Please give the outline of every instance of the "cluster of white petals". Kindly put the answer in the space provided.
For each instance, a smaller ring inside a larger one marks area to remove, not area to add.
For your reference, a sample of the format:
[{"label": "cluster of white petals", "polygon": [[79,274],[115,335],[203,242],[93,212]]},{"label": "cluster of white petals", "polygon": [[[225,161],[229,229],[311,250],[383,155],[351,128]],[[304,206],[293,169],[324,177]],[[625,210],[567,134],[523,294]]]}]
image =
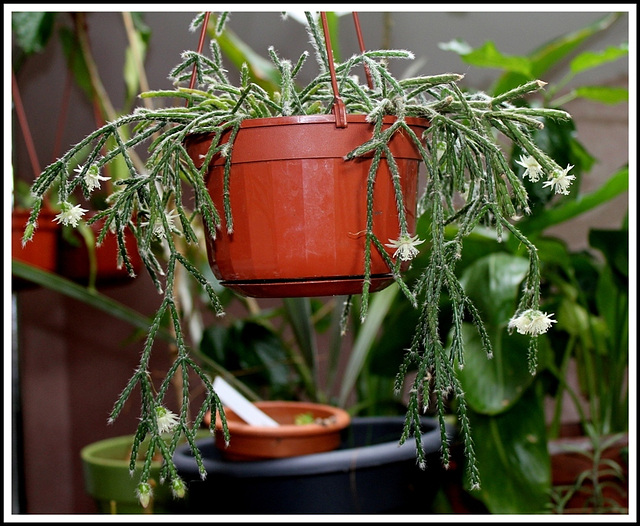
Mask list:
[{"label": "cluster of white petals", "polygon": [[156,412],[157,424],[159,433],[171,432],[179,422],[178,416],[168,409],[162,406],[156,407]]},{"label": "cluster of white petals", "polygon": [[395,248],[396,250],[393,255],[394,259],[396,257],[403,261],[409,261],[415,258],[420,253],[415,247],[425,241],[419,239],[417,235],[413,237],[405,234],[400,236],[398,240],[393,240],[389,239],[390,243],[385,245],[390,248]]},{"label": "cluster of white petals", "polygon": [[67,202],[63,202],[61,205],[61,212],[53,219],[65,226],[71,226],[75,228],[84,215],[88,210],[82,208],[81,205],[76,205],[74,206]]},{"label": "cluster of white petals", "polygon": [[[106,176],[101,176],[99,169],[96,165],[91,165],[88,169],[84,176],[84,181],[86,185],[89,192],[91,192],[95,189],[99,189],[101,186],[101,181],[106,181],[111,178]],[[73,170],[77,173],[81,173],[85,167],[81,166]]]},{"label": "cluster of white petals", "polygon": [[537,161],[534,157],[530,156],[526,157],[523,154],[516,163],[520,165],[525,168],[525,173],[524,171],[523,177],[528,177],[531,182],[535,182],[539,181],[543,173],[542,167]]},{"label": "cluster of white petals", "polygon": [[553,323],[557,323],[557,320],[550,319],[553,314],[544,313],[538,310],[528,309],[518,315],[513,317],[509,322],[508,326],[509,330],[516,329],[519,334],[528,334],[533,336],[546,333]]},{"label": "cluster of white petals", "polygon": [[[548,180],[543,183],[543,187],[550,187],[557,194],[568,195],[570,187],[575,176],[568,173],[574,166],[568,164],[566,169],[555,170],[548,178]],[[524,168],[523,178],[528,177],[531,182],[535,182],[539,181],[543,174],[543,168],[533,156],[522,156],[515,162]]]},{"label": "cluster of white petals", "polygon": [[568,165],[566,169],[557,171],[553,173],[552,177],[543,184],[543,188],[549,186],[554,190],[556,194],[569,195],[569,188],[572,182],[576,177],[568,173],[573,167],[572,165]]}]

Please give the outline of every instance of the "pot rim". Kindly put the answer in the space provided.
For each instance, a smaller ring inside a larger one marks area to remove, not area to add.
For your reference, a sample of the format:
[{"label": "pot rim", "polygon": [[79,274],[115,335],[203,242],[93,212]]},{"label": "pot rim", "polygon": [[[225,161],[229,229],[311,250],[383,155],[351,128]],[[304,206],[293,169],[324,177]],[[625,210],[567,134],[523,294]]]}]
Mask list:
[{"label": "pot rim", "polygon": [[[336,417],[336,421],[327,425],[322,425],[313,423],[304,425],[286,424],[275,427],[257,426],[250,425],[241,420],[227,420],[228,429],[231,435],[278,437],[288,438],[293,437],[302,437],[310,435],[318,435],[334,433],[347,427],[351,421],[349,413],[339,407],[323,404],[300,401],[261,401],[254,403],[259,409],[265,409],[283,407],[295,407],[297,412],[302,412],[315,410],[326,412]],[[222,426],[220,418],[216,413],[215,431],[222,431]],[[225,412],[233,411],[225,406]]]},{"label": "pot rim", "polygon": [[[378,444],[291,457],[243,462],[220,460],[206,456],[206,452],[212,451],[216,447],[211,440],[204,439],[196,443],[203,455],[203,462],[208,472],[240,478],[249,477],[267,477],[302,476],[330,473],[343,470],[352,470],[383,465],[400,461],[412,461],[416,454],[416,444],[412,438],[400,446],[398,440]],[[422,446],[427,454],[436,454],[442,447],[440,426],[436,419],[426,416],[421,437]],[[379,422],[403,424],[405,417],[401,416],[389,417],[353,417],[352,425],[365,425]],[[195,466],[195,462],[186,445],[176,449],[174,460],[179,467]],[[451,441],[455,436],[455,428],[446,423],[446,434]]]},{"label": "pot rim", "polygon": [[[300,115],[254,118],[248,118],[243,120],[241,124],[241,128],[247,128],[264,127],[282,125],[299,125],[319,123],[329,123],[333,124],[336,122],[335,115],[331,114],[322,114]],[[423,126],[428,129],[430,122],[427,118],[413,117],[406,117],[405,122],[412,126]],[[367,120],[367,114],[347,114],[347,123],[360,123],[374,125]],[[391,115],[387,115],[383,117],[383,123],[390,124],[396,121],[398,117]]]}]

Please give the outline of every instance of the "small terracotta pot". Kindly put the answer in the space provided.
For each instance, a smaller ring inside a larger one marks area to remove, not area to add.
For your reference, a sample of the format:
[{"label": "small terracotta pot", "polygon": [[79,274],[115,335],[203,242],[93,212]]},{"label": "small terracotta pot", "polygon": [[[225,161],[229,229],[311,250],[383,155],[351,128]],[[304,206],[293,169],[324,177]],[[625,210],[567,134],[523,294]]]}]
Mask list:
[{"label": "small terracotta pot", "polygon": [[[226,286],[248,296],[261,297],[321,296],[361,293],[364,273],[365,230],[367,223],[367,181],[372,155],[349,161],[344,160],[345,155],[371,138],[374,126],[366,121],[364,115],[349,115],[347,128],[336,128],[333,114],[244,120],[234,142],[229,190],[234,233],[229,234],[226,222],[214,235],[209,231],[207,243],[209,261],[216,276]],[[399,169],[406,216],[410,234],[415,230],[418,172],[421,155],[407,134],[396,133],[389,144]],[[379,163],[374,188],[373,231],[383,244],[400,236],[395,193],[386,158]],[[207,188],[219,212],[223,211],[224,158],[219,155],[213,158],[206,179]],[[380,290],[392,282],[391,271],[376,248],[371,247],[371,291]],[[212,135],[196,135],[188,138],[185,145],[196,166],[200,166],[212,140]],[[419,138],[429,125],[425,119],[406,119]],[[389,116],[384,126],[389,127],[395,119]],[[395,250],[387,249],[390,257]]]},{"label": "small terracotta pot", "polygon": [[[551,458],[552,478],[552,485],[559,489],[572,487],[584,473],[593,470],[593,464],[584,453],[593,453],[593,447],[589,438],[585,436],[569,436],[565,435],[549,442],[549,450]],[[628,461],[623,457],[622,449],[628,446],[628,434],[625,434],[622,438],[604,451],[599,468],[607,470],[607,462],[616,462],[622,469],[624,480],[619,479],[610,474],[602,475],[603,496],[606,500],[606,506],[611,507],[614,503],[621,509],[628,509]],[[594,509],[592,498],[593,485],[590,479],[587,479],[581,489],[570,498],[564,508],[564,513],[592,513]],[[605,513],[607,508],[596,513]]]},{"label": "small terracotta pot", "polygon": [[[88,249],[83,238],[79,233],[74,231],[72,235],[78,244],[72,244],[66,240],[62,240],[59,249],[59,256],[58,273],[67,278],[82,284],[86,284],[90,278],[90,263]],[[110,231],[105,237],[101,245],[95,247],[96,265],[96,284],[115,284],[132,280],[124,264],[118,269],[117,258],[119,250],[117,236]],[[142,268],[142,261],[138,252],[136,239],[132,232],[126,227],[125,232],[125,241],[132,266],[137,273]],[[104,225],[104,220],[98,220],[90,226],[97,241],[97,239]]]},{"label": "small terracotta pot", "polygon": [[[230,435],[230,443],[225,447],[221,421],[218,414],[215,425],[215,443],[224,458],[231,460],[254,460],[289,457],[331,451],[340,445],[342,431],[349,426],[351,419],[347,412],[339,408],[327,405],[313,403],[290,401],[262,401],[254,404],[281,425],[277,427],[253,426],[246,423],[230,409],[224,408]],[[295,424],[296,416],[308,414],[324,423]]]}]

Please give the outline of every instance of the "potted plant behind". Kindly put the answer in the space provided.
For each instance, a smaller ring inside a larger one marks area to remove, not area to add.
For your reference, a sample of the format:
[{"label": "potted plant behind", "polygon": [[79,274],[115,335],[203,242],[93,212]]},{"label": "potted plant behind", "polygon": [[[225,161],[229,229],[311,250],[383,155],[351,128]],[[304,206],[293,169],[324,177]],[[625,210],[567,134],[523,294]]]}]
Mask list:
[{"label": "potted plant behind", "polygon": [[[207,411],[221,414],[224,434],[228,437],[222,407],[208,376],[188,352],[173,292],[177,267],[181,267],[202,286],[218,315],[224,310],[215,288],[179,249],[174,233],[186,244],[197,243],[196,225],[199,219],[212,237],[230,233],[233,222],[233,161],[236,140],[253,119],[320,115],[322,122],[332,112],[333,125],[342,126],[349,114],[365,115],[371,130],[369,139],[343,154],[347,162],[357,164],[372,154],[364,185],[367,189],[360,204],[365,222],[351,235],[364,237],[360,318],[367,319],[370,293],[376,286],[373,264],[380,257],[400,290],[419,309],[415,337],[398,372],[397,390],[402,389],[408,368],[417,367],[400,442],[414,435],[418,464],[426,463],[420,430],[422,405],[434,382],[444,465],[449,464],[444,404],[449,395],[456,397],[471,487],[480,485],[463,392],[453,370],[464,363],[462,317],[469,314],[489,356],[492,350],[480,314],[465,293],[453,271],[464,238],[480,223],[486,223],[500,234],[506,229],[524,245],[529,255],[525,287],[511,324],[531,337],[529,369],[535,371],[537,335],[546,332],[555,321],[540,309],[539,264],[535,247],[515,226],[511,219],[529,208],[523,180],[513,173],[494,137],[495,130],[526,150],[527,175],[534,181],[547,176],[543,184],[562,194],[575,178],[550,158],[529,138],[528,129],[541,127],[540,118],[565,119],[569,116],[560,110],[515,107],[509,102],[538,91],[545,83],[533,80],[495,97],[463,92],[458,85],[461,75],[447,74],[397,80],[391,76],[384,61],[414,57],[408,51],[366,51],[336,65],[325,49],[326,40],[315,17],[308,15],[308,27],[322,72],[305,88],[297,89],[293,81],[309,54],[303,53],[294,66],[271,50],[270,55],[283,81],[278,93],[269,93],[251,81],[247,67],[242,69],[239,87],[229,84],[215,38],[210,43],[211,57],[188,50],[171,74],[178,85],[176,89],[144,93],[143,98],[170,98],[181,104],[158,109],[140,108],[96,130],[45,169],[32,187],[36,202],[23,240],[29,241],[38,215],[38,205],[53,185],[57,185],[63,223],[74,225],[82,220],[83,210],[69,201],[72,191],[81,186],[88,194],[84,180],[116,159],[123,159],[128,171],[109,198],[109,207],[92,217],[89,222],[105,219],[98,241],[115,228],[125,266],[131,263],[123,238],[126,227],[135,233],[139,255],[163,297],[142,352],[140,365],[116,402],[110,420],[115,419],[136,385],[142,392],[142,415],[133,445],[132,464],[142,439],[150,435],[150,445],[137,491],[146,496],[151,489],[147,480],[154,451],[159,449],[165,461],[161,472],[177,496],[185,495],[184,483],[177,473],[172,457],[181,436],[186,436],[201,474],[206,471],[195,442],[195,432]],[[424,194],[417,200],[416,217],[431,215],[429,239],[419,239],[411,228],[411,199],[404,200],[400,175],[392,143],[403,134],[429,172]],[[158,387],[152,384],[148,372],[153,343],[163,318],[171,318],[177,344],[176,361]],[[206,395],[192,422],[185,402],[176,416],[163,405],[173,376],[183,376],[187,403],[190,369],[206,387]],[[376,189],[385,176],[391,179],[397,222],[395,235],[376,231]],[[437,299],[447,289],[453,304],[453,344],[449,349],[441,343],[437,319]],[[224,158],[222,206],[216,206],[205,181],[210,166],[218,157]],[[402,280],[402,270],[419,252],[418,246],[430,248],[427,262],[413,290]],[[195,162],[187,149],[190,139],[212,133],[214,138],[205,153],[198,153]],[[134,147],[149,144],[149,154],[144,171],[137,169],[131,157]],[[352,76],[353,67],[366,66],[373,80],[372,87],[360,85]],[[70,169],[75,155],[87,147],[90,151],[87,163],[75,173]],[[163,266],[153,249],[157,240],[163,241],[168,264]],[[444,226],[456,223],[460,229],[453,241],[445,240]],[[104,157],[99,153],[109,139],[116,144]],[[160,436],[160,430],[174,432],[168,446]],[[221,32],[228,17],[224,14],[217,19],[217,31]],[[200,14],[194,22],[206,26],[208,14]],[[416,132],[412,127],[412,118],[426,122]],[[344,113],[337,97],[343,99]]]}]

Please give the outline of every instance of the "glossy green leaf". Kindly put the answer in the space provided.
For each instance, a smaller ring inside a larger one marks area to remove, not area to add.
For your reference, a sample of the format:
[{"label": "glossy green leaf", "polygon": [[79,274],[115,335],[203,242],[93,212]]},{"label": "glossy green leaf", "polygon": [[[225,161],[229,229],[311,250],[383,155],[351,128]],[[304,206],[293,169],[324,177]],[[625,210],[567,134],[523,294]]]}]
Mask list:
[{"label": "glossy green leaf", "polygon": [[573,32],[565,34],[544,44],[527,56],[531,62],[531,76],[527,77],[522,74],[508,71],[497,81],[493,88],[492,92],[496,94],[505,92],[524,82],[536,79],[545,80],[545,76],[548,71],[565,59],[584,42],[609,28],[623,14],[619,13],[609,13],[592,24]]},{"label": "glossy green leaf", "polygon": [[536,394],[535,386],[531,386],[511,409],[497,416],[486,416],[471,412],[470,417],[481,480],[481,487],[479,491],[474,491],[473,495],[482,500],[492,514],[538,513],[543,512],[548,501],[551,482],[550,458],[547,448],[545,418],[542,398]]},{"label": "glossy green leaf", "polygon": [[462,275],[460,281],[466,293],[479,310],[485,322],[491,329],[503,327],[513,315],[516,299],[520,285],[525,276],[529,266],[527,259],[504,253],[494,253],[479,259],[473,264],[468,267]]},{"label": "glossy green leaf", "polygon": [[81,51],[80,45],[76,36],[70,29],[64,27],[60,29],[60,37],[64,53],[69,67],[73,73],[76,82],[86,95],[89,100],[93,100],[94,92],[90,77],[89,71],[84,57]]},{"label": "glossy green leaf", "polygon": [[367,318],[360,328],[352,347],[348,362],[346,364],[339,397],[339,405],[343,408],[365,364],[381,325],[392,304],[394,299],[398,293],[398,287],[394,284],[378,292],[372,297]]},{"label": "glossy green leaf", "polygon": [[629,96],[628,89],[624,88],[604,86],[585,86],[574,89],[572,92],[576,98],[582,98],[606,104],[610,104],[613,105],[628,101]]},{"label": "glossy green leaf", "polygon": [[317,366],[317,359],[318,351],[314,328],[311,318],[311,306],[309,298],[284,298],[283,303],[287,317],[289,321],[306,366],[311,371],[315,371]]},{"label": "glossy green leaf", "polygon": [[575,74],[600,66],[606,63],[615,61],[623,57],[628,56],[628,44],[622,44],[616,47],[612,46],[600,52],[593,52],[587,51],[577,56],[571,61],[570,66],[571,71]]},{"label": "glossy green leaf", "polygon": [[465,365],[463,369],[457,372],[468,403],[471,408],[481,414],[492,415],[500,414],[512,407],[522,395],[524,391],[532,382],[534,378],[529,372],[527,354],[530,338],[516,333],[509,335],[506,329],[489,331],[493,347],[493,358],[489,359],[483,349],[478,333],[472,325],[466,323],[463,328]]},{"label": "glossy green leaf", "polygon": [[481,338],[473,325],[467,323],[463,327],[464,349],[464,367],[458,374],[469,405],[475,411],[485,414],[497,414],[503,412],[513,405],[533,379],[529,372],[527,354],[529,338],[516,333],[509,335],[506,326],[515,311],[516,301],[521,283],[529,268],[528,259],[503,253],[495,253],[480,259],[464,272],[461,279],[465,291],[480,312],[490,337],[493,349],[493,358],[489,359],[482,346]]},{"label": "glossy green leaf", "polygon": [[50,38],[53,31],[56,13],[48,12],[14,12],[12,15],[12,31],[17,45],[27,54],[37,53],[43,50]]},{"label": "glossy green leaf", "polygon": [[505,55],[498,50],[492,41],[488,41],[479,48],[473,49],[465,43],[460,41],[454,41],[450,43],[440,45],[441,49],[454,51],[460,54],[464,62],[477,67],[486,68],[494,68],[522,74],[527,76],[531,76],[531,61],[526,57]]}]

